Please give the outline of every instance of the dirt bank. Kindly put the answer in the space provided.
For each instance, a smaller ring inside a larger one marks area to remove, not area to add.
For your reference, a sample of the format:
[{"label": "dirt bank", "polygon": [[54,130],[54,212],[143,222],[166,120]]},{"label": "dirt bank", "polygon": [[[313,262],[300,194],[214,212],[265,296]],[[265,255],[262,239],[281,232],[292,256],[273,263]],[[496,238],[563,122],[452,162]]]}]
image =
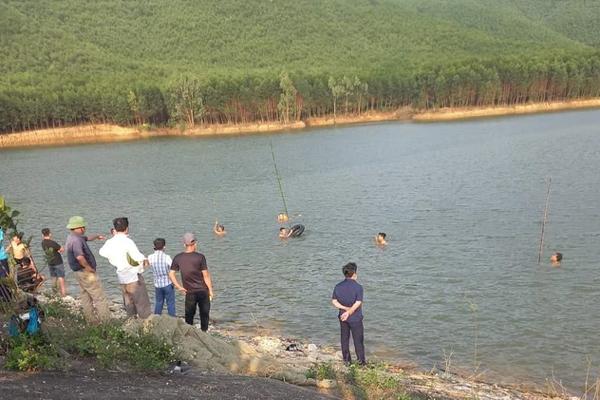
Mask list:
[{"label": "dirt bank", "polygon": [[539,103],[500,107],[464,108],[445,108],[415,113],[412,118],[415,121],[420,121],[435,122],[476,118],[490,117],[510,115],[517,115],[549,112],[600,107],[600,99],[591,99],[587,100],[583,100],[564,102],[557,102]]},{"label": "dirt bank", "polygon": [[85,399],[96,400],[99,396],[104,400],[141,399],[159,400],[166,399],[204,399],[208,400],[237,399],[257,399],[276,400],[283,399],[316,400],[335,399],[311,389],[302,388],[271,379],[229,375],[193,373],[172,375],[131,373],[94,371],[88,369],[77,372],[53,372],[31,373],[0,372],[0,399],[55,399],[66,400]]},{"label": "dirt bank", "polygon": [[173,128],[162,128],[152,130],[106,124],[94,124],[71,127],[46,129],[7,134],[0,134],[0,149],[39,146],[58,146],[91,143],[101,143],[136,140],[155,137],[235,135],[297,130],[306,128],[400,120],[407,121],[434,122],[498,116],[536,113],[589,108],[600,108],[600,98],[565,102],[539,103],[506,107],[456,108],[446,108],[424,111],[407,107],[389,112],[369,112],[359,115],[337,116],[334,120],[333,116],[318,118],[311,118],[304,121],[297,121],[285,124],[276,122],[239,124],[211,124],[184,130]]}]

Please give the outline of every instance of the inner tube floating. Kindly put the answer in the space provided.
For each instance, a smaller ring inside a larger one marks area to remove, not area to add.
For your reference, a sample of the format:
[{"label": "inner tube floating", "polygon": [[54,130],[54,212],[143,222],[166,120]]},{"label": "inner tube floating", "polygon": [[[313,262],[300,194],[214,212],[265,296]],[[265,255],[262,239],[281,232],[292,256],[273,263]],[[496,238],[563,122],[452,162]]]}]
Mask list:
[{"label": "inner tube floating", "polygon": [[304,225],[300,224],[298,224],[291,227],[291,233],[289,237],[299,237],[303,233],[305,229]]}]

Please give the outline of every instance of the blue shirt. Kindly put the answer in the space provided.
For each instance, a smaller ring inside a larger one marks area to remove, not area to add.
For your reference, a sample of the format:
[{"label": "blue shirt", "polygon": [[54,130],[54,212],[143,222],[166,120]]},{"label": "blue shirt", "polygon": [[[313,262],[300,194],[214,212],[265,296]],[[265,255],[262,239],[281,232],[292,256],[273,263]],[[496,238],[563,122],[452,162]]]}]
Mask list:
[{"label": "blue shirt", "polygon": [[[335,286],[331,299],[336,299],[342,306],[350,307],[357,301],[363,301],[363,288],[355,279],[347,278]],[[363,317],[362,310],[362,304],[347,320],[347,322],[355,322],[362,321]],[[338,317],[342,315],[343,310],[339,310],[339,314]]]},{"label": "blue shirt", "polygon": [[69,265],[73,271],[77,271],[84,270],[77,259],[78,256],[84,256],[89,265],[96,271],[96,262],[95,258],[87,244],[87,237],[72,232],[67,238],[65,245],[65,248]]},{"label": "blue shirt", "polygon": [[3,243],[3,239],[4,233],[2,228],[0,228],[0,260],[4,260],[7,259],[7,255],[5,251]]}]

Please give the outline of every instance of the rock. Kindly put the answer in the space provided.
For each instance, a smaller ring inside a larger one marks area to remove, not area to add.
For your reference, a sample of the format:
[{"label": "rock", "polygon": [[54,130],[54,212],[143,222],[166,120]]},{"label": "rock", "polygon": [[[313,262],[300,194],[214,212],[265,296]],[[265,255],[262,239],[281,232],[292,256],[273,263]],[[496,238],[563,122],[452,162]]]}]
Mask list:
[{"label": "rock", "polygon": [[[269,355],[259,353],[247,343],[236,340],[227,342],[216,336],[203,332],[188,324],[184,320],[164,315],[152,315],[145,320],[131,319],[124,324],[124,329],[134,334],[143,331],[163,340],[168,344],[173,345],[181,359],[188,361],[191,366],[203,371],[222,372],[229,372],[271,377],[295,384],[305,384],[306,378],[303,371],[285,365]],[[270,346],[276,344],[277,340],[268,342]]]},{"label": "rock", "polygon": [[283,344],[281,340],[277,338],[269,337],[257,337],[258,345],[258,349],[268,353],[273,354],[279,353],[282,348],[283,348]]},{"label": "rock", "polygon": [[317,351],[318,349],[316,345],[311,343],[307,347],[308,352],[313,353]]}]

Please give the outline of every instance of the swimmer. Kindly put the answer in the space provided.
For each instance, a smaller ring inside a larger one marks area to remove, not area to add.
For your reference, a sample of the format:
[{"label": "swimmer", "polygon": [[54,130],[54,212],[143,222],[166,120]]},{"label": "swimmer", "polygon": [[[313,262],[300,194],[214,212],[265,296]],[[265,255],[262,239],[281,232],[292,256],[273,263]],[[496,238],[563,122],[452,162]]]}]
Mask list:
[{"label": "swimmer", "polygon": [[281,227],[279,230],[279,238],[284,239],[286,239],[290,237],[292,233],[292,229],[284,228],[286,227]]},{"label": "swimmer", "polygon": [[558,252],[556,252],[550,257],[551,265],[556,267],[560,266],[562,258],[562,253]]},{"label": "swimmer", "polygon": [[226,233],[225,228],[223,225],[219,224],[217,220],[216,220],[213,228],[213,232],[218,236],[224,236]]},{"label": "swimmer", "polygon": [[384,246],[387,245],[386,237],[386,233],[380,232],[379,232],[374,239],[376,244],[380,246]]},{"label": "swimmer", "polygon": [[278,222],[282,223],[283,222],[287,222],[289,219],[288,215],[285,213],[279,213],[277,217]]}]

